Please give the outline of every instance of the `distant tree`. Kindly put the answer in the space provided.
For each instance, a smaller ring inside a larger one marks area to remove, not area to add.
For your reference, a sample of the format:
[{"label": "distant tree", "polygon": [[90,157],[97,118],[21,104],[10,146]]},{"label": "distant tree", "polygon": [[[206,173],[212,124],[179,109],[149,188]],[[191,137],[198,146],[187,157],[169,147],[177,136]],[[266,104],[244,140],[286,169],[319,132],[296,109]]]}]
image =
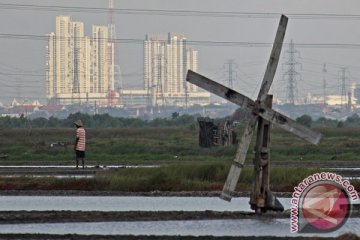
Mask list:
[{"label": "distant tree", "polygon": [[337,128],[341,128],[344,127],[344,123],[341,121],[339,121],[337,125]]},{"label": "distant tree", "polygon": [[175,119],[179,117],[179,113],[177,112],[173,112],[172,115],[172,119]]},{"label": "distant tree", "polygon": [[61,123],[61,121],[59,119],[52,116],[48,119],[46,126],[50,128],[55,128],[60,127]]},{"label": "distant tree", "polygon": [[46,127],[48,120],[46,118],[40,117],[41,118],[37,118],[31,121],[31,123],[32,127],[37,128],[42,128]]},{"label": "distant tree", "polygon": [[297,118],[296,121],[296,122],[300,123],[305,126],[310,127],[311,127],[313,121],[311,117],[311,116],[304,114],[306,115],[303,115]]},{"label": "distant tree", "polygon": [[338,120],[334,119],[330,119],[323,117],[321,117],[317,119],[315,123],[319,126],[324,127],[337,127],[338,123]]},{"label": "distant tree", "polygon": [[359,115],[355,113],[356,114],[352,114],[354,115],[348,117],[346,120],[347,123],[360,123],[360,119]]}]

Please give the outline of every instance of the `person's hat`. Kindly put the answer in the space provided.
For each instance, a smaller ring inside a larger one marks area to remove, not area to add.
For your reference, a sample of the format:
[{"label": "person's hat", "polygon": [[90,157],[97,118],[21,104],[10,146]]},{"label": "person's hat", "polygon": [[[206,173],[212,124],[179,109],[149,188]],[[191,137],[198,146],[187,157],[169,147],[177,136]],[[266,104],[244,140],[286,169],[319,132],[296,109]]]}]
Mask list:
[{"label": "person's hat", "polygon": [[81,120],[78,120],[74,122],[75,125],[79,127],[83,127],[83,124]]}]

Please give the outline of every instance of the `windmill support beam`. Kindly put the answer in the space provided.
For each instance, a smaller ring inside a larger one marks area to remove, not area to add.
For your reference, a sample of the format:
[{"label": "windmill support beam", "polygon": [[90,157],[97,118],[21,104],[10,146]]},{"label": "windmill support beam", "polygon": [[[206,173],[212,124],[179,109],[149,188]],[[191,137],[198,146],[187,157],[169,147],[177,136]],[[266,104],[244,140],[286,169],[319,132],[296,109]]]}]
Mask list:
[{"label": "windmill support beam", "polygon": [[[270,184],[269,186],[270,178],[270,138],[271,122],[259,116],[258,122],[257,135],[255,147],[255,155],[253,163],[254,165],[252,190],[250,196],[250,202],[251,208],[257,212],[265,212],[269,209],[279,211],[283,211],[284,209],[280,202],[275,197],[270,190]],[[267,95],[265,102],[266,107],[271,108],[272,106],[272,95]]]}]

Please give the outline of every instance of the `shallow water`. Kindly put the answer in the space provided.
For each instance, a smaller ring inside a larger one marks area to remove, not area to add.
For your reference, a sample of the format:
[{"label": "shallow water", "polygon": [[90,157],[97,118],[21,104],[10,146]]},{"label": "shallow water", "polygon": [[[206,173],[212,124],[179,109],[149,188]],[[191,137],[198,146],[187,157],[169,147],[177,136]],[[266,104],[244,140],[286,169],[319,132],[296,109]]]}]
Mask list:
[{"label": "shallow water", "polygon": [[[241,219],[237,220],[214,220],[182,221],[150,221],[128,222],[106,222],[84,223],[67,223],[45,224],[10,224],[0,225],[0,233],[30,233],[53,234],[76,234],[91,235],[95,234],[102,235],[153,235],[162,236],[167,235],[176,236],[183,236],[187,235],[192,236],[267,236],[296,236],[300,234],[290,234],[290,228],[289,219],[268,219],[264,220],[250,219]],[[347,223],[336,232],[324,234],[301,234],[307,236],[320,235],[321,237],[330,236],[336,236],[350,232],[360,234],[360,219],[349,219]]]},{"label": "shallow water", "polygon": [[[217,197],[149,197],[97,196],[70,196],[66,197],[60,196],[0,196],[0,211],[18,211],[22,210],[31,211],[48,211],[53,210],[60,211],[64,210],[73,211],[204,211],[208,210],[217,211],[250,211],[249,198],[233,198],[230,203],[220,199]],[[290,198],[279,198],[285,209],[290,208]]]}]

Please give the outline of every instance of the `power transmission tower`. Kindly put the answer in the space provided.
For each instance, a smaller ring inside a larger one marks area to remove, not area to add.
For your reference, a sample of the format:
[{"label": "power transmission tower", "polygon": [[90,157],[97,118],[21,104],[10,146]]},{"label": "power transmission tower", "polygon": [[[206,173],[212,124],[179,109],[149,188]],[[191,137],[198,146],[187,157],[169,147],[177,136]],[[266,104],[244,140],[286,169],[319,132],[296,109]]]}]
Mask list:
[{"label": "power transmission tower", "polygon": [[339,81],[341,84],[341,107],[345,109],[346,109],[347,103],[347,99],[346,101],[347,96],[346,87],[346,82],[348,79],[348,75],[347,68],[343,67],[339,69]]},{"label": "power transmission tower", "polygon": [[326,64],[325,65],[324,63],[322,72],[323,78],[323,103],[325,107],[326,105],[326,88],[327,86],[326,81],[326,77],[327,73]]},{"label": "power transmission tower", "polygon": [[150,111],[152,111],[152,83],[151,81],[153,80],[149,79],[146,84],[147,95],[147,99],[146,101],[147,105],[147,109]]},{"label": "power transmission tower", "polygon": [[114,8],[114,0],[109,0],[109,6],[108,4],[109,14],[108,26],[109,30],[109,38],[108,45],[109,59],[112,59],[112,55],[114,59],[113,63],[109,66],[109,68],[113,68],[113,70],[110,69],[109,73],[113,73],[114,74],[109,74],[109,84],[108,95],[109,93],[108,100],[108,104],[111,108],[113,104],[113,98],[114,96],[112,90],[112,81],[110,81],[113,77],[114,81],[114,90],[116,91],[122,88],[121,70],[118,59],[118,50],[117,45],[115,40],[116,38],[116,30],[113,10]]},{"label": "power transmission tower", "polygon": [[[148,82],[147,85],[148,105],[151,109],[151,113],[153,111],[153,107],[156,107],[159,112],[160,110],[159,105],[164,106],[165,104],[165,100],[163,90],[163,79],[165,79],[167,75],[166,68],[166,61],[165,57],[161,54],[157,54],[151,61],[152,61],[151,77]],[[160,105],[159,103],[160,100]]]},{"label": "power transmission tower", "polygon": [[[188,109],[189,99],[189,93],[188,84],[185,77],[187,73],[187,41],[185,40],[183,40],[183,53],[182,51],[184,61],[183,62],[183,75],[184,77],[183,81],[184,95],[185,107],[185,111],[186,113]],[[168,37],[168,41],[171,41],[171,35],[169,32]]]},{"label": "power transmission tower", "polygon": [[287,61],[282,65],[288,67],[283,75],[283,78],[287,83],[286,93],[287,103],[292,104],[290,105],[295,105],[295,98],[296,100],[298,94],[297,85],[297,80],[301,80],[301,76],[299,72],[297,70],[299,65],[301,67],[301,63],[296,60],[299,56],[299,52],[296,50],[292,39],[289,46],[289,48],[285,53],[287,57]]},{"label": "power transmission tower", "polygon": [[233,59],[229,59],[225,64],[225,65],[227,69],[227,84],[229,88],[233,89],[234,75],[236,75],[235,71],[234,73],[234,68],[236,65],[235,61]]},{"label": "power transmission tower", "polygon": [[79,38],[76,30],[74,29],[73,33],[73,38],[71,39],[73,47],[73,52],[72,57],[73,65],[72,63],[73,68],[72,75],[73,73],[72,80],[73,78],[72,91],[72,98],[71,100],[74,105],[75,102],[76,104],[75,99],[78,100],[79,105],[81,103],[80,96],[80,88],[79,63],[79,55],[80,53],[78,43],[79,45]]},{"label": "power transmission tower", "polygon": [[[165,57],[159,54],[157,57],[157,61],[158,63],[157,67],[158,69],[156,79],[157,80],[156,84],[155,99],[155,103],[157,107],[159,112],[160,112],[160,110],[159,105],[163,107],[165,106],[165,102],[163,88],[163,80],[165,76],[166,78],[166,61]],[[160,105],[159,103],[158,99],[159,101],[160,99]]]}]

